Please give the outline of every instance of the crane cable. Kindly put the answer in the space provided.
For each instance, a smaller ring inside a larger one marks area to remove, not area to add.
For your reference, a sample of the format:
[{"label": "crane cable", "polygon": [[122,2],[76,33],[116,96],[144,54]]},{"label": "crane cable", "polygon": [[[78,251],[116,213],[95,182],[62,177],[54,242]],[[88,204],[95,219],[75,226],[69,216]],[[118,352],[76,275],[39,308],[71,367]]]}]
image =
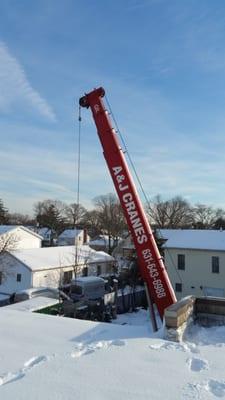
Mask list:
[{"label": "crane cable", "polygon": [[[76,199],[77,209],[77,213],[79,213],[80,199],[80,172],[81,156],[80,158],[81,152],[81,124],[82,120],[81,115],[81,107],[79,104],[78,115],[78,136],[77,140],[78,144],[77,159],[77,182],[76,195],[77,201]],[[75,272],[78,265],[78,242],[75,237]]]},{"label": "crane cable", "polygon": [[77,170],[77,204],[79,208],[80,198],[80,163],[81,145],[81,124],[82,120],[81,115],[81,106],[79,106],[78,117],[78,153]]},{"label": "crane cable", "polygon": [[[106,95],[105,94],[106,102],[107,106],[109,110],[109,112],[114,122],[116,128],[116,132],[119,136],[121,141],[124,148],[124,153],[126,153],[128,159],[135,176],[140,187],[142,193],[146,202],[148,207],[151,209],[150,202],[145,192],[144,188],[140,179],[133,161],[129,153],[127,146],[120,130],[116,119],[114,115],[110,104],[108,99]],[[171,261],[175,271],[180,281],[180,283],[183,283],[180,275],[177,269],[171,254],[170,253],[169,249],[168,249],[165,244],[165,248],[166,248]],[[158,229],[158,230],[162,237],[162,235],[160,229]]]}]

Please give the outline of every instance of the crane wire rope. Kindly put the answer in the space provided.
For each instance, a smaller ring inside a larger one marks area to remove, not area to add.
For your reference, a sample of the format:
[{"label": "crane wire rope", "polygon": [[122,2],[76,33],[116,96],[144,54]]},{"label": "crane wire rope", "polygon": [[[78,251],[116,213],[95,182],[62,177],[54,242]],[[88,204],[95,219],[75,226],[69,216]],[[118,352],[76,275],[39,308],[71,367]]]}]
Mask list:
[{"label": "crane wire rope", "polygon": [[[107,106],[109,110],[109,112],[114,122],[116,128],[116,132],[119,136],[122,144],[124,148],[124,153],[126,153],[128,159],[135,176],[142,193],[143,196],[149,209],[151,209],[150,201],[149,200],[145,192],[144,188],[140,179],[133,161],[130,155],[126,144],[118,125],[117,121],[115,117],[108,99],[106,95],[105,94],[106,102]],[[182,279],[177,269],[171,254],[169,250],[165,244],[165,248],[166,248],[173,267],[180,281],[180,283],[183,283]],[[158,227],[158,230],[162,237],[161,231]]]},{"label": "crane wire rope", "polygon": [[82,120],[81,115],[81,106],[79,106],[78,117],[78,153],[77,170],[77,205],[79,208],[80,198],[80,163],[81,145],[81,124]]},{"label": "crane wire rope", "polygon": [[[78,130],[77,147],[78,145],[77,154],[77,181],[76,196],[77,214],[77,218],[79,214],[80,198],[80,173],[81,167],[80,169],[81,159],[81,124],[82,120],[81,113],[81,107],[79,104],[78,115]],[[74,274],[75,272],[75,279],[76,277],[76,269],[78,265],[78,242],[75,237],[75,269]]]}]

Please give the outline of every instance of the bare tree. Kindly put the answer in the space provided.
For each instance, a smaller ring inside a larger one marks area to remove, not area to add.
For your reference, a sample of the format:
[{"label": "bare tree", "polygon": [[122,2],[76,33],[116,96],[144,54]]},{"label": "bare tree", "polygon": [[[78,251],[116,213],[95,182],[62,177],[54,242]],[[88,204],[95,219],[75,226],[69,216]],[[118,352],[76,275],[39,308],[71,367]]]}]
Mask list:
[{"label": "bare tree", "polygon": [[213,209],[215,208],[202,204],[198,204],[194,207],[193,211],[194,215],[194,227],[200,229],[210,229],[214,228],[218,225],[219,221],[223,221],[225,217],[225,211],[219,208]]},{"label": "bare tree", "polygon": [[146,205],[146,210],[152,223],[160,228],[179,228],[190,227],[193,221],[192,207],[190,205],[186,200],[179,196],[174,197],[169,200],[162,200],[161,196],[157,195],[150,204]]},{"label": "bare tree", "polygon": [[[96,208],[99,227],[101,228],[101,232],[109,236],[109,239],[112,238],[116,241],[120,235],[121,236],[126,227],[125,219],[123,213],[122,208],[118,199],[114,194],[110,193],[108,194],[99,196],[94,199],[94,203]],[[109,250],[111,250],[111,245],[109,242]]]},{"label": "bare tree", "polygon": [[66,206],[65,211],[66,218],[69,225],[74,228],[74,227],[83,223],[87,211],[83,206],[76,203],[73,203],[68,206]]},{"label": "bare tree", "polygon": [[5,207],[3,202],[1,198],[0,201],[0,224],[7,224],[9,220],[9,216],[8,209]]},{"label": "bare tree", "polygon": [[35,225],[35,219],[26,214],[18,213],[10,213],[9,216],[9,223],[12,225],[25,225],[23,226],[30,225]]},{"label": "bare tree", "polygon": [[49,200],[40,201],[34,204],[34,211],[36,219],[40,226],[41,227],[47,227],[59,233],[63,230],[66,225],[66,221],[65,216],[66,205],[62,202],[58,200],[54,200],[48,199]]},{"label": "bare tree", "polygon": [[11,262],[11,258],[9,258],[9,252],[15,250],[17,247],[18,239],[16,235],[12,233],[6,233],[0,235],[0,281],[3,283],[7,277],[14,274],[12,270],[13,266]]},{"label": "bare tree", "polygon": [[17,245],[18,239],[16,235],[11,233],[0,234],[0,254],[2,254],[7,251],[11,251],[16,249]]},{"label": "bare tree", "polygon": [[98,216],[98,211],[96,210],[90,210],[92,211],[87,211],[87,212],[84,217],[84,223],[88,230],[88,234],[89,233],[91,237],[95,237],[97,235],[101,233],[101,228]]},{"label": "bare tree", "polygon": [[225,217],[218,217],[215,221],[213,225],[213,229],[220,229],[225,230]]}]

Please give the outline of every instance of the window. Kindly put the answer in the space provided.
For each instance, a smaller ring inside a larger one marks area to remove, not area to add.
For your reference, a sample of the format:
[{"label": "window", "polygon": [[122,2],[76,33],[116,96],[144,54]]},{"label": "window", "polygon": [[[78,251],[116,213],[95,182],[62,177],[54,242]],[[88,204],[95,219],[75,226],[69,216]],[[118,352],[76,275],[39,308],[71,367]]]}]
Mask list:
[{"label": "window", "polygon": [[72,270],[70,271],[65,271],[64,274],[63,278],[64,284],[69,283],[70,283],[70,282],[72,278],[73,272]]},{"label": "window", "polygon": [[176,283],[175,286],[175,291],[178,292],[182,292],[182,284],[180,283]]},{"label": "window", "polygon": [[0,272],[0,286],[2,284],[3,276],[3,274],[1,270]]},{"label": "window", "polygon": [[219,273],[219,257],[215,256],[212,256],[212,273]]},{"label": "window", "polygon": [[71,293],[77,294],[78,295],[82,295],[82,287],[81,287],[77,285],[72,285],[71,289]]},{"label": "window", "polygon": [[21,282],[22,278],[22,275],[21,274],[17,274],[16,280],[18,281],[16,282]]},{"label": "window", "polygon": [[88,276],[88,267],[84,267],[82,271],[84,277]]},{"label": "window", "polygon": [[101,275],[101,265],[97,265],[97,274],[98,276]]},{"label": "window", "polygon": [[185,255],[183,254],[178,254],[177,263],[178,269],[181,270],[185,270]]}]

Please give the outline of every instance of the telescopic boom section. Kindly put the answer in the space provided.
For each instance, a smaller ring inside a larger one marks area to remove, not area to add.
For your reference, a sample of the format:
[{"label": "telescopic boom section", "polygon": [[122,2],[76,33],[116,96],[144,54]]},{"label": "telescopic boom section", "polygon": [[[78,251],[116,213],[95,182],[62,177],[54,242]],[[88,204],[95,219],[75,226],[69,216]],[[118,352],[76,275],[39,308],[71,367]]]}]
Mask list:
[{"label": "telescopic boom section", "polygon": [[153,235],[131,175],[122,149],[120,145],[115,131],[112,126],[108,113],[104,105],[103,99],[105,92],[103,88],[97,88],[80,99],[80,106],[88,108],[91,108],[99,137],[103,148],[105,160],[107,164],[123,209],[136,249],[140,271],[143,278],[147,284],[149,293],[156,304],[161,318],[163,318],[165,308],[176,302],[176,298]]}]

